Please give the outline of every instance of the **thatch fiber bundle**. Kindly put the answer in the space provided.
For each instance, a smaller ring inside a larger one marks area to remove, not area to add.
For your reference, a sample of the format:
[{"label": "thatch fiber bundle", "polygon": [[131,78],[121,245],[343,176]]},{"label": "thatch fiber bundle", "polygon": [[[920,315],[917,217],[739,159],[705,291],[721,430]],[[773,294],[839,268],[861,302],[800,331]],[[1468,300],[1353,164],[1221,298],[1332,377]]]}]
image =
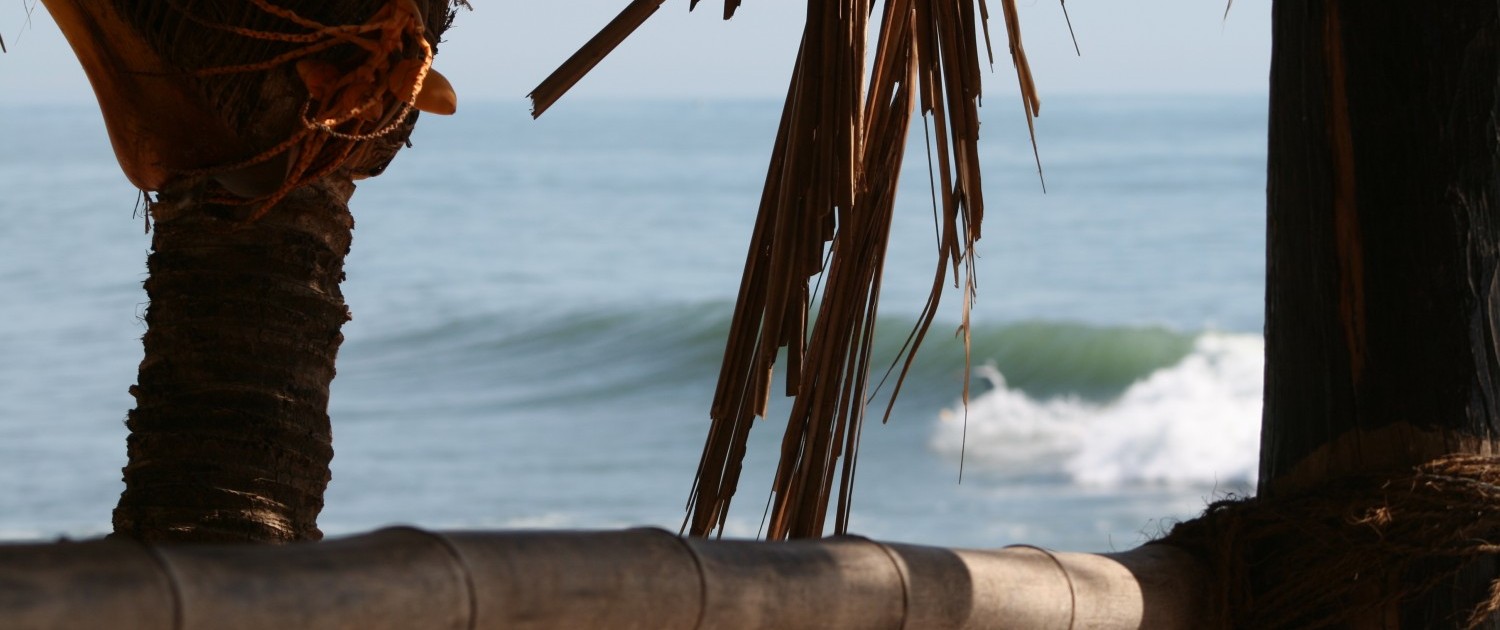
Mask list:
[{"label": "thatch fiber bundle", "polygon": [[[968,305],[974,290],[974,243],[980,238],[984,204],[977,153],[981,61],[978,34],[984,31],[988,50],[987,9],[984,0],[812,0],[769,167],[710,416],[712,420],[691,498],[685,531],[704,536],[722,527],[738,484],[751,424],[767,413],[774,363],[785,348],[787,395],[794,397],[773,486],[767,538],[821,536],[837,486],[834,531],[846,533],[860,435],[871,393],[872,343],[896,189],[913,114],[919,110],[930,129],[936,165],[933,202],[939,217],[939,253],[930,296],[903,351],[893,362],[892,399],[934,319],[951,270],[964,291],[963,340],[968,343]],[[651,14],[662,0],[637,0],[532,93],[538,115]],[[1002,0],[1007,36],[1029,121],[1040,109],[1022,43],[1014,0]],[[881,9],[873,51],[868,48],[875,10]],[[727,1],[724,14],[731,15],[738,1]],[[821,278],[821,293],[811,286]]]},{"label": "thatch fiber bundle", "polygon": [[[1451,579],[1468,559],[1500,556],[1500,496],[1500,457],[1454,455],[1436,459],[1397,477],[1351,476],[1300,494],[1281,497],[1218,501],[1202,517],[1179,525],[1162,541],[1194,551],[1208,565],[1214,586],[1212,615],[1220,628],[1335,628],[1360,620],[1377,619],[1395,606]],[[1477,627],[1500,609],[1500,582],[1496,580],[1487,601],[1469,602],[1470,617],[1452,620],[1455,626]],[[1420,582],[1402,578],[1415,575],[1426,576]]]}]

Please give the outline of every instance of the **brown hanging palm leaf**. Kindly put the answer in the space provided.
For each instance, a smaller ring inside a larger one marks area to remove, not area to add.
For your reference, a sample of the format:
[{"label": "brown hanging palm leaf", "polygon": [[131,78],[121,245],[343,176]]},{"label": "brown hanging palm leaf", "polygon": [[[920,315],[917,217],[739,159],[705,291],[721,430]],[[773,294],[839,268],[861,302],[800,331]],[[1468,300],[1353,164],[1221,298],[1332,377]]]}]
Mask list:
[{"label": "brown hanging palm leaf", "polygon": [[[977,150],[980,85],[979,32],[988,27],[985,1],[959,0],[885,0],[872,63],[867,76],[867,40],[875,0],[809,0],[804,33],[791,80],[751,241],[711,413],[712,421],[689,506],[688,532],[702,536],[722,528],[738,482],[753,419],[767,413],[775,359],[785,347],[787,395],[794,397],[773,486],[768,539],[821,536],[838,472],[835,532],[846,533],[860,433],[869,399],[872,350],[886,249],[906,139],[916,107],[936,127],[937,184],[941,216],[940,253],[929,298],[903,352],[893,397],[934,317],[951,268],[965,290],[962,332],[967,348],[969,299],[974,291],[974,243],[979,239],[984,207]],[[637,0],[532,94],[539,114],[660,5],[662,0]],[[1022,45],[1014,0],[1002,0],[1007,33],[1029,122],[1040,106]],[[821,273],[824,285],[813,317],[810,282]],[[727,0],[726,15],[739,3]]]}]

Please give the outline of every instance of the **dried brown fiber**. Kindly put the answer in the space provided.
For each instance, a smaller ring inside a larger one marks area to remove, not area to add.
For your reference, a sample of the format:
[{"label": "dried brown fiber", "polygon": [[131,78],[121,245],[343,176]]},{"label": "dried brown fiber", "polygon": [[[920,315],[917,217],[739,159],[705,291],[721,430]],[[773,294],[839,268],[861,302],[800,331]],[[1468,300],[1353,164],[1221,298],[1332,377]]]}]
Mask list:
[{"label": "dried brown fiber", "polygon": [[[981,65],[977,38],[988,15],[984,0],[884,0],[872,61],[867,49],[875,0],[809,0],[804,29],[770,163],[710,415],[712,420],[689,505],[688,532],[702,537],[722,527],[738,483],[752,422],[767,412],[776,356],[785,347],[787,395],[794,397],[775,477],[767,538],[822,536],[838,473],[835,533],[846,533],[860,432],[866,413],[877,309],[897,184],[914,111],[934,126],[940,232],[939,255],[929,298],[895,365],[900,369],[891,393],[894,400],[914,354],[934,320],[950,267],[965,293],[962,334],[967,349],[969,301],[974,291],[973,254],[984,212],[977,148]],[[657,8],[661,0],[637,0],[532,93],[538,115]],[[1014,0],[1002,0],[1007,34],[1029,121],[1040,108],[1022,45]],[[822,283],[814,317],[812,282],[821,275]],[[739,0],[725,0],[725,17],[732,14]]]},{"label": "dried brown fiber", "polygon": [[[1452,577],[1467,560],[1500,555],[1500,516],[1500,457],[1455,455],[1436,459],[1397,477],[1364,476],[1346,479],[1313,492],[1273,499],[1256,498],[1215,502],[1202,517],[1180,524],[1162,541],[1194,551],[1207,563],[1215,589],[1213,612],[1219,628],[1290,628],[1307,629],[1344,627],[1352,618],[1400,604]],[[1500,580],[1496,580],[1487,601],[1473,602],[1470,619],[1453,621],[1473,629],[1500,609]],[[1399,578],[1419,570],[1434,578],[1414,586]]]}]

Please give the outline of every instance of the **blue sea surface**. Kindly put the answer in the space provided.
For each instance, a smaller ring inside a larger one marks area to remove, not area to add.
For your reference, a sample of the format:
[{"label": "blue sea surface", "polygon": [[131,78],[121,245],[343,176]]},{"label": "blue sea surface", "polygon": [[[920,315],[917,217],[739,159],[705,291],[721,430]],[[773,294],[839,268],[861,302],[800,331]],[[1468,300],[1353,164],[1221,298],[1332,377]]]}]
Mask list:
[{"label": "blue sea surface", "polygon": [[[679,526],[707,427],[707,413],[780,107],[771,101],[564,101],[536,122],[521,103],[465,105],[453,118],[423,117],[412,142],[383,177],[362,181],[352,203],[357,226],[344,289],[351,311],[331,404],[336,454],[321,526],[334,536],[401,522],[434,528]],[[974,548],[1026,543],[1075,550],[1122,549],[1197,511],[1221,492],[1245,492],[1255,481],[1261,382],[1265,159],[1265,97],[1119,98],[1051,98],[1036,128],[1045,194],[1018,106],[984,106],[981,146],[988,210],[980,243],[973,336],[975,395],[961,404],[964,351],[955,337],[961,296],[952,291],[888,424],[866,428],[854,498],[853,530],[882,539]],[[97,112],[85,107],[0,107],[0,322],[0,538],[26,539],[106,533],[125,461],[123,420],[141,351],[144,263],[150,244],[131,189],[115,164]],[[918,129],[898,203],[878,344],[889,363],[916,319],[936,264],[927,164]],[[756,536],[788,405],[780,400],[756,428],[729,535]]]}]

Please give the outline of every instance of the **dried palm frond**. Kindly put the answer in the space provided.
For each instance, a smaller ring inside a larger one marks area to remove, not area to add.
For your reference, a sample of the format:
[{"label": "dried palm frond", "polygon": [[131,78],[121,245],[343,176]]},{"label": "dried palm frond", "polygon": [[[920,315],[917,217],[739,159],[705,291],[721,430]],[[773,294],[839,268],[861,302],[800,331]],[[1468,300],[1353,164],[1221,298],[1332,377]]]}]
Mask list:
[{"label": "dried palm frond", "polygon": [[[977,150],[980,65],[977,36],[988,17],[984,1],[962,0],[885,0],[873,60],[867,76],[867,41],[875,0],[808,0],[807,20],[772,154],[711,411],[711,427],[700,462],[685,529],[697,536],[722,528],[736,490],[753,419],[766,414],[777,355],[785,347],[787,395],[794,397],[773,485],[768,539],[821,536],[838,472],[835,532],[846,533],[860,433],[866,413],[877,309],[898,178],[914,110],[931,119],[935,133],[940,214],[940,250],[931,293],[904,349],[892,399],[933,321],[951,268],[965,295],[961,333],[968,347],[970,299],[974,292],[974,243],[979,239],[984,207]],[[1040,104],[1021,42],[1014,0],[1002,0],[1009,42],[1029,123]],[[821,274],[824,285],[814,318],[810,282]],[[575,58],[599,53],[586,47]]]},{"label": "dried palm frond", "polygon": [[[598,33],[581,47],[527,95],[533,102],[532,116],[539,117],[659,9],[665,0],[634,0]],[[724,19],[731,19],[741,0],[725,0]],[[689,11],[695,9],[700,0],[690,0]]]},{"label": "dried palm frond", "polygon": [[660,6],[665,0],[633,0],[625,9],[550,75],[527,96],[533,100],[533,117],[539,117],[625,39],[644,23]]},{"label": "dried palm frond", "polygon": [[[725,0],[723,18],[727,20],[733,17],[733,14],[740,4],[740,0]],[[697,5],[700,0],[691,0],[689,10],[693,10]]]},{"label": "dried palm frond", "polygon": [[[738,480],[751,422],[766,411],[773,364],[779,347],[787,348],[787,393],[795,397],[783,441],[766,536],[772,539],[821,536],[833,494],[835,469],[839,470],[835,533],[847,532],[859,438],[866,413],[872,348],[884,261],[898,179],[914,105],[934,124],[941,227],[940,254],[928,300],[907,343],[892,398],[896,396],[916,351],[934,320],[950,267],[964,278],[963,340],[968,347],[970,299],[974,292],[973,257],[984,209],[977,150],[980,66],[977,36],[987,15],[985,4],[961,0],[886,0],[868,86],[863,72],[867,18],[874,6],[867,0],[849,0],[839,3],[813,2],[776,144],[711,414],[713,420],[691,501],[690,533],[704,536],[723,526]],[[1029,121],[1040,109],[1021,42],[1013,0],[1004,0],[1007,31]],[[809,331],[809,279],[821,271],[825,288]],[[826,270],[820,256],[826,241],[829,252]]]}]

